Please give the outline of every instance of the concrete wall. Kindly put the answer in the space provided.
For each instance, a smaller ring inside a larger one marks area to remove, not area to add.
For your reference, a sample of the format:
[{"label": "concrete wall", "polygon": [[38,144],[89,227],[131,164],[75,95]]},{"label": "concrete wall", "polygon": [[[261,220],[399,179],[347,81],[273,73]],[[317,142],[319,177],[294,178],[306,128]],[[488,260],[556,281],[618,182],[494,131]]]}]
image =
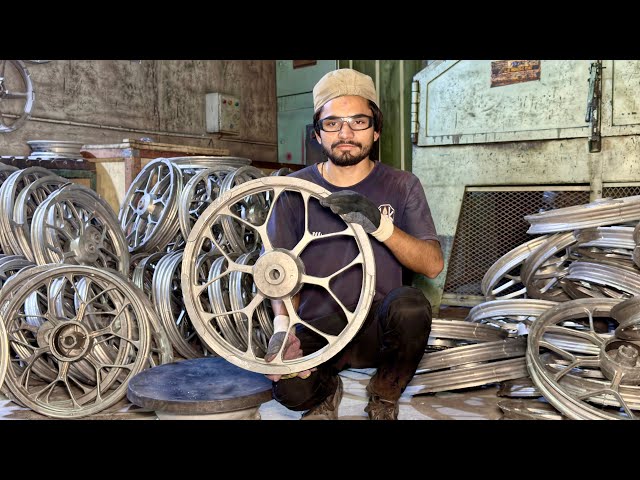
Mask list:
[{"label": "concrete wall", "polygon": [[[0,134],[0,155],[28,155],[30,151],[26,140],[52,140],[79,141],[85,144],[101,144],[120,143],[124,138],[135,139],[148,136],[155,142],[229,149],[231,155],[246,157],[256,161],[277,162],[277,148],[275,62],[267,60],[246,61],[242,60],[57,60],[42,64],[27,64],[36,95],[30,120],[13,132]],[[231,136],[205,132],[205,93],[222,92],[238,97],[242,104],[240,134]]]}]

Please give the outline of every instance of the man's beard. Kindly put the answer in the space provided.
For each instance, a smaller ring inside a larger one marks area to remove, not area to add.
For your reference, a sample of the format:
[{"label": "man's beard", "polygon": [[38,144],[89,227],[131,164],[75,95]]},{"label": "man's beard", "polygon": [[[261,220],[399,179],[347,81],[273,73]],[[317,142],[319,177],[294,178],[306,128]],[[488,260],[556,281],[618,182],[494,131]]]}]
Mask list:
[{"label": "man's beard", "polygon": [[361,151],[360,155],[354,156],[348,150],[337,155],[333,155],[331,151],[322,146],[323,153],[337,166],[349,166],[356,165],[369,156],[372,146],[373,145],[363,148],[362,144],[355,142],[350,142],[340,141],[334,143],[331,148],[341,144],[348,144],[360,147]]}]

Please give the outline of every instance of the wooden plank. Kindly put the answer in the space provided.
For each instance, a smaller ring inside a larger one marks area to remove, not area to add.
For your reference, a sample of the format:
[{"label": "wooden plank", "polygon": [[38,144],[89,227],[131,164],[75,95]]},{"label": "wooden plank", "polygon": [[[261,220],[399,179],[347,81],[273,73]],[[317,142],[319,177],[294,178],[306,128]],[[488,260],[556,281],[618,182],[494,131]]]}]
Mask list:
[{"label": "wooden plank", "polygon": [[[118,156],[115,152],[130,149],[136,149],[142,152],[150,152],[166,154],[167,153],[179,153],[185,156],[191,155],[214,156],[229,156],[229,150],[222,148],[196,147],[197,146],[170,144],[151,142],[142,142],[125,139],[123,143],[113,144],[83,145],[81,152],[86,152],[98,158],[98,155],[103,156]],[[172,157],[178,155],[168,155]]]},{"label": "wooden plank", "polygon": [[125,191],[127,190],[133,181],[140,172],[141,170],[141,157],[130,157],[125,164]]}]

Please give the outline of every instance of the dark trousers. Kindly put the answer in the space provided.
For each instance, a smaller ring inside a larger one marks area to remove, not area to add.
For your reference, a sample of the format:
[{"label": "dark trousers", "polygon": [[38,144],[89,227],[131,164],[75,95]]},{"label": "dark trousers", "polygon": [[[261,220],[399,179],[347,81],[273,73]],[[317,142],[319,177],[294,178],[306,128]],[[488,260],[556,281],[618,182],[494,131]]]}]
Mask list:
[{"label": "dark trousers", "polygon": [[[431,306],[420,289],[404,286],[392,291],[383,299],[372,304],[368,315],[357,334],[339,353],[321,365],[306,380],[299,377],[281,380],[273,383],[273,397],[281,404],[292,410],[306,410],[320,403],[337,389],[338,382],[338,372],[350,368],[377,368],[377,372],[372,378],[367,388],[369,393],[377,395],[384,399],[394,401],[399,398],[414,374],[426,348],[431,328],[432,315]],[[309,335],[303,331],[297,332],[304,355],[315,352],[320,346],[317,335]],[[332,318],[327,317],[324,322],[331,324]],[[332,330],[331,325],[321,330]],[[339,320],[333,316],[333,321]]]}]

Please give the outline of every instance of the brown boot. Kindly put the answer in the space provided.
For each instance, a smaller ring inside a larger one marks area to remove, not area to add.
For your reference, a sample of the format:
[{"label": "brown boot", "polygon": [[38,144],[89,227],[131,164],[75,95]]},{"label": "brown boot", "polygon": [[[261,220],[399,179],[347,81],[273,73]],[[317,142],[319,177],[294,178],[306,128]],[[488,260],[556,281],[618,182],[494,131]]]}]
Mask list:
[{"label": "brown boot", "polygon": [[307,411],[301,418],[303,420],[338,420],[338,409],[343,393],[343,387],[341,378],[338,375],[338,384],[335,392],[327,397],[321,403]]},{"label": "brown boot", "polygon": [[365,407],[365,412],[367,412],[370,420],[397,420],[399,411],[399,403],[397,399],[396,401],[384,399],[371,391],[371,384],[369,384],[366,389],[369,394],[369,401],[367,407]]}]

